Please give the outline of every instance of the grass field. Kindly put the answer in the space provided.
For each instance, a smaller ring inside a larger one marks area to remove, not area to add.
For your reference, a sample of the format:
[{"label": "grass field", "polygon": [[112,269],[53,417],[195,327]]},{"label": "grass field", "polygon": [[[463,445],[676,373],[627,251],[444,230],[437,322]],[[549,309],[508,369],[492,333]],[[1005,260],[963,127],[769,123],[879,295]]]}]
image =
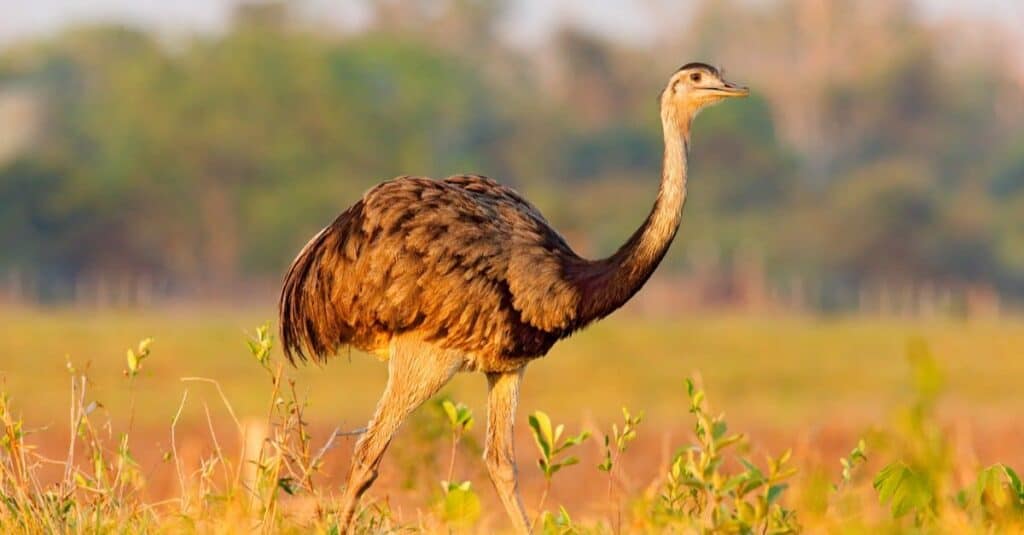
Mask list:
[{"label": "grass field", "polygon": [[[622,406],[646,415],[614,475],[626,517],[625,531],[659,531],[635,511],[663,477],[677,447],[693,441],[693,417],[684,379],[694,376],[713,402],[714,414],[724,410],[731,428],[750,435],[749,456],[758,459],[793,448],[797,473],[780,505],[794,509],[804,528],[839,529],[839,525],[880,526],[895,530],[916,524],[928,527],[927,515],[911,508],[912,520],[890,520],[871,491],[872,474],[863,475],[849,491],[859,506],[823,507],[815,496],[841,477],[839,461],[864,436],[890,459],[868,455],[871,472],[907,456],[921,460],[929,439],[904,421],[922,401],[919,370],[912,370],[907,347],[925,342],[940,373],[941,395],[928,401],[927,424],[940,430],[943,458],[950,459],[932,502],[946,503],[953,488],[970,488],[979,469],[997,462],[1024,466],[1024,450],[1018,448],[1024,410],[1024,322],[1014,319],[995,320],[832,318],[714,314],[657,319],[623,316],[610,319],[562,343],[550,355],[530,365],[524,383],[517,434],[525,501],[532,511],[545,482],[533,462],[537,457],[525,416],[540,409],[573,433],[585,429],[598,437],[620,419]],[[266,421],[272,385],[269,374],[256,363],[244,340],[274,315],[272,310],[174,308],[154,311],[97,311],[37,309],[0,309],[0,372],[13,414],[31,431],[24,439],[48,456],[61,459],[67,448],[72,375],[69,366],[90,376],[85,402],[102,407],[91,416],[100,434],[115,443],[120,433],[130,431],[133,456],[143,477],[136,494],[152,502],[183,495],[182,472],[193,474],[217,447],[214,435],[232,451],[242,439],[213,384],[182,379],[190,376],[216,380],[240,422]],[[396,440],[371,495],[390,512],[389,525],[436,526],[437,507],[447,448],[438,410],[426,407]],[[317,450],[335,426],[351,429],[364,425],[384,384],[385,368],[375,358],[355,353],[336,358],[324,367],[310,366],[284,372],[295,379],[296,397],[309,400],[302,415]],[[591,439],[575,448],[583,462],[557,474],[546,509],[565,504],[578,526],[610,532],[602,472],[595,469],[603,454],[600,441]],[[482,425],[469,432],[458,454],[457,475],[471,482],[482,503],[482,515],[470,528],[486,532],[506,525],[477,454]],[[317,482],[318,500],[336,492],[343,479],[351,438],[324,456]],[[463,403],[482,419],[485,384],[481,375],[458,376],[442,395]],[[147,336],[155,340],[137,378],[125,378],[125,351]],[[307,510],[291,526],[330,530]],[[180,407],[176,459],[169,463],[171,423]],[[41,467],[40,481],[58,480],[63,467]],[[949,509],[935,505],[931,516],[951,523]],[[940,466],[917,469],[937,482]],[[986,512],[960,515],[969,520],[981,515],[980,531],[986,529]],[[302,497],[290,499],[289,511],[302,510]],[[929,524],[940,532],[962,524]],[[909,430],[886,436],[886,429]]]},{"label": "grass field", "polygon": [[[925,339],[948,376],[947,400],[953,411],[970,412],[975,421],[1014,416],[1024,411],[1020,379],[1024,374],[1024,323],[1017,320],[969,322],[955,320],[833,319],[712,315],[653,320],[630,317],[614,317],[570,338],[529,367],[522,397],[524,409],[543,408],[566,420],[589,415],[599,420],[616,416],[622,404],[646,410],[650,421],[676,422],[683,379],[697,372],[731,418],[789,430],[839,419],[870,424],[907,396],[905,348],[911,338]],[[154,355],[137,383],[145,393],[138,398],[140,423],[166,424],[182,393],[181,376],[200,376],[218,380],[241,414],[262,414],[265,402],[262,374],[245,348],[245,336],[273,317],[273,310],[258,311],[173,309],[150,312],[92,312],[19,309],[0,312],[5,334],[0,339],[0,371],[6,379],[6,390],[16,399],[47,399],[47,403],[17,403],[30,421],[65,420],[69,378],[65,362],[90,366],[95,392],[113,410],[124,404],[123,374],[125,349],[146,337],[154,338]],[[371,412],[387,373],[376,359],[353,351],[322,367],[307,365],[294,372],[314,403],[310,418],[325,423],[347,421],[359,425]],[[478,375],[459,375],[446,392],[472,406],[482,408],[485,381]]]}]

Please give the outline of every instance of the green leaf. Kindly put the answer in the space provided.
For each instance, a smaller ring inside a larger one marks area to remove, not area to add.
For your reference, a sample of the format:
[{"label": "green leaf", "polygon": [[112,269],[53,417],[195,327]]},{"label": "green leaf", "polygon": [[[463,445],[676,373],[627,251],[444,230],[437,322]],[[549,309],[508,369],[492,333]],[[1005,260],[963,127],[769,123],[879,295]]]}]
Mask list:
[{"label": "green leaf", "polygon": [[740,461],[746,469],[751,478],[755,478],[759,480],[764,480],[765,477],[760,469],[756,465],[752,464],[749,460],[745,459],[740,459]]},{"label": "green leaf", "polygon": [[892,498],[903,481],[909,469],[901,463],[893,463],[882,468],[876,476],[873,482],[873,486],[879,494],[880,500],[884,502]]},{"label": "green leaf", "polygon": [[767,504],[771,505],[780,498],[784,490],[788,488],[788,484],[783,483],[770,486],[766,495]]},{"label": "green leaf", "polygon": [[279,478],[277,482],[277,486],[282,490],[289,495],[295,495],[295,490],[292,478],[288,477]]},{"label": "green leaf", "polygon": [[449,523],[461,527],[466,527],[475,523],[480,517],[482,508],[479,498],[472,489],[470,481],[457,484],[449,484],[449,489],[443,499],[443,517]]},{"label": "green leaf", "polygon": [[453,428],[458,426],[458,412],[455,405],[451,401],[446,399],[442,401],[442,408],[446,415],[450,424]]},{"label": "green leaf", "polygon": [[850,458],[853,460],[867,461],[866,452],[866,447],[864,439],[860,439],[856,447],[851,451]]},{"label": "green leaf", "polygon": [[556,525],[567,528],[572,526],[572,519],[564,506],[559,506],[559,515],[555,517]]},{"label": "green leaf", "polygon": [[786,479],[796,474],[797,470],[794,466],[781,471],[774,475],[772,479],[774,481],[778,481]]},{"label": "green leaf", "polygon": [[555,454],[562,452],[568,448],[579,444],[586,440],[590,436],[590,432],[583,432],[573,437],[569,438],[554,450]]},{"label": "green leaf", "polygon": [[721,420],[717,420],[712,425],[712,438],[716,440],[723,436],[726,432],[728,427],[725,421]]},{"label": "green leaf", "polygon": [[692,396],[691,403],[693,412],[697,412],[701,410],[702,405],[705,395],[703,391],[698,391]]},{"label": "green leaf", "polygon": [[471,410],[464,405],[459,404],[458,410],[458,421],[464,432],[471,430],[473,425],[474,421]]},{"label": "green leaf", "polygon": [[126,356],[127,364],[127,373],[129,377],[134,377],[138,371],[139,361],[134,351],[129,349]]},{"label": "green leaf", "polygon": [[922,476],[900,461],[886,466],[879,472],[872,483],[879,495],[880,503],[890,502],[891,513],[894,518],[900,517],[911,511],[920,511],[930,506],[932,499],[931,492]]},{"label": "green leaf", "polygon": [[544,459],[550,459],[552,452],[552,432],[550,419],[543,411],[537,411],[529,416],[528,421],[532,431],[536,443]]},{"label": "green leaf", "polygon": [[744,474],[738,474],[730,477],[724,482],[720,488],[720,492],[727,493],[737,488],[739,484],[745,480],[746,478]]},{"label": "green leaf", "polygon": [[1010,483],[1011,488],[1017,493],[1020,499],[1024,499],[1024,487],[1020,478],[1014,470],[1004,464],[1000,463],[999,465],[1005,473]]},{"label": "green leaf", "polygon": [[743,521],[749,523],[753,522],[756,516],[756,512],[753,506],[749,502],[743,501],[738,504],[737,511],[739,518]]},{"label": "green leaf", "polygon": [[1006,506],[1010,501],[1010,497],[1006,487],[1000,479],[999,475],[1003,472],[994,466],[992,468],[982,471],[990,473],[983,485],[979,485],[980,494],[983,499],[983,503],[989,503],[998,509]]},{"label": "green leaf", "polygon": [[717,448],[720,450],[737,443],[744,439],[746,435],[740,434],[735,434],[720,440],[717,444]]},{"label": "green leaf", "polygon": [[611,471],[613,465],[612,458],[612,454],[610,444],[610,438],[608,435],[604,435],[604,458],[602,462],[598,465],[598,469],[602,471],[607,472]]},{"label": "green leaf", "polygon": [[575,532],[572,528],[572,520],[564,506],[559,506],[559,514],[555,515],[548,511],[544,511],[541,516],[541,528],[540,533],[549,534],[566,534]]}]

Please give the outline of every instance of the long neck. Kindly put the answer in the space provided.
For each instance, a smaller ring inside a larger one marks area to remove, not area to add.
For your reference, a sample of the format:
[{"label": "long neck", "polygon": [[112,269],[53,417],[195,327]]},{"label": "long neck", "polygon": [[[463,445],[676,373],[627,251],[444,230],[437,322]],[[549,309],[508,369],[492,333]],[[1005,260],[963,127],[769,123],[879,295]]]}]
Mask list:
[{"label": "long neck", "polygon": [[586,322],[604,317],[625,304],[646,282],[663,258],[675,236],[679,225],[686,196],[687,164],[687,154],[692,114],[681,111],[671,104],[663,103],[661,115],[664,137],[664,156],[662,177],[657,197],[649,214],[644,222],[623,245],[610,257],[593,262],[580,275],[578,280],[583,290],[579,318]]}]

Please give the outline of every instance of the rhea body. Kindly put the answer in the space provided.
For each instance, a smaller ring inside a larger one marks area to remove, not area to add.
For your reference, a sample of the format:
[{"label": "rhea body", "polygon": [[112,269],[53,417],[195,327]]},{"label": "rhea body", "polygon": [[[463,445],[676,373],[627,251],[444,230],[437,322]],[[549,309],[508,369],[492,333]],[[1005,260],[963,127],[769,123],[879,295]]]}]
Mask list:
[{"label": "rhea body", "polygon": [[618,309],[643,286],[667,252],[679,226],[686,195],[686,161],[692,120],[702,108],[731,97],[747,95],[747,90],[726,82],[715,67],[693,62],[676,71],[660,96],[660,107],[665,147],[662,176],[656,201],[645,221],[613,255],[595,261],[578,256],[532,204],[512,189],[479,175],[459,175],[440,180],[406,176],[387,181],[369,190],[302,249],[285,278],[280,303],[280,323],[284,351],[290,360],[312,358],[322,361],[346,345],[377,354],[388,362],[388,382],[371,421],[355,446],[349,478],[340,509],[341,527],[349,530],[359,498],[372,483],[384,452],[404,418],[462,370],[486,373],[489,388],[487,426],[484,457],[491,479],[515,527],[523,533],[529,529],[518,490],[513,442],[513,425],[524,368],[531,360],[545,355],[557,341]]}]

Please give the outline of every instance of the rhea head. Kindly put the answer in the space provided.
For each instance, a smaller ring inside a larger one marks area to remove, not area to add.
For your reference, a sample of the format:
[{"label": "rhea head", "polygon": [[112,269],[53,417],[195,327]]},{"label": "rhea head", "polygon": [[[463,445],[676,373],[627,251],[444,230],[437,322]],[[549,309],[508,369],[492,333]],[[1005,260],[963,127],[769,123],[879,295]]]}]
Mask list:
[{"label": "rhea head", "polygon": [[685,120],[692,119],[700,110],[729,98],[749,96],[749,90],[745,87],[738,86],[725,80],[720,72],[716,67],[699,62],[685,64],[671,77],[662,95],[661,102],[663,110],[672,112],[678,119]]}]

